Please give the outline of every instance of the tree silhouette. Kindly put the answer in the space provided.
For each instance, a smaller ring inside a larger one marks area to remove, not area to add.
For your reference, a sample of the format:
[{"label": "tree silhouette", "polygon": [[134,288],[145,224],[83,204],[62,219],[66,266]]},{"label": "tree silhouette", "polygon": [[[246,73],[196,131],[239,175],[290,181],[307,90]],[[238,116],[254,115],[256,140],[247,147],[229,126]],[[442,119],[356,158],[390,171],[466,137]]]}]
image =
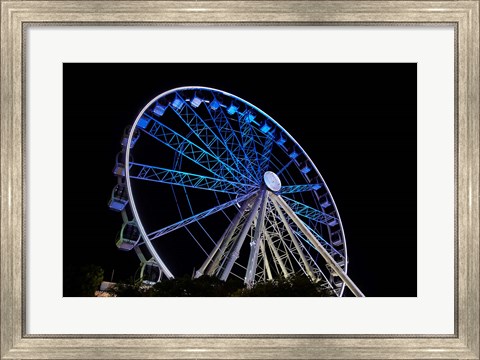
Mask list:
[{"label": "tree silhouette", "polygon": [[287,278],[280,278],[257,284],[250,289],[245,288],[243,282],[235,278],[230,279],[225,282],[213,276],[205,276],[205,275],[196,279],[186,276],[168,280],[164,280],[152,286],[146,286],[140,282],[124,284],[118,284],[111,291],[114,296],[129,297],[147,296],[160,297],[250,297],[320,297],[335,296],[335,294],[325,286],[325,282],[319,282],[315,283],[303,275],[293,275]]},{"label": "tree silhouette", "polygon": [[335,296],[334,292],[323,285],[326,283],[322,281],[314,283],[310,279],[303,275],[295,274],[285,278],[282,277],[265,282],[255,284],[251,289],[243,288],[235,292],[232,296],[268,297],[324,297]]},{"label": "tree silhouette", "polygon": [[71,265],[66,268],[64,272],[64,282],[63,295],[66,297],[90,297],[95,296],[95,291],[98,290],[104,276],[104,271],[100,266],[92,264],[86,264],[78,266]]}]

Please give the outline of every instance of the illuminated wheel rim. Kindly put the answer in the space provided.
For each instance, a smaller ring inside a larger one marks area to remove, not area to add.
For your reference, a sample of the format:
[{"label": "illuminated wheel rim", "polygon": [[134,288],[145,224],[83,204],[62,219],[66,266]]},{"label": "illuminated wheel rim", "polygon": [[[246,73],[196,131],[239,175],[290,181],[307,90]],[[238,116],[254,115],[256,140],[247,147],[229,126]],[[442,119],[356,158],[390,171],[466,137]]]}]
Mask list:
[{"label": "illuminated wheel rim", "polygon": [[[116,175],[125,180],[129,200],[128,207],[141,235],[130,247],[138,253],[141,263],[158,266],[162,277],[175,278],[175,262],[182,262],[182,254],[173,257],[164,247],[166,243],[189,243],[184,259],[194,253],[198,255],[193,261],[192,272],[196,277],[204,275],[216,276],[223,280],[233,277],[240,278],[248,288],[257,283],[301,273],[333,290],[337,296],[342,296],[346,285],[351,287],[347,273],[348,259],[344,231],[338,210],[330,192],[318,169],[303,149],[283,127],[259,108],[232,94],[216,89],[198,86],[171,89],[151,100],[142,110],[130,128],[128,139],[122,142],[124,157],[124,172]],[[168,207],[156,221],[152,221],[152,214],[163,205]],[[147,185],[153,196],[148,196],[142,189]],[[174,233],[175,239],[165,240]],[[124,220],[131,221],[123,212]]]}]

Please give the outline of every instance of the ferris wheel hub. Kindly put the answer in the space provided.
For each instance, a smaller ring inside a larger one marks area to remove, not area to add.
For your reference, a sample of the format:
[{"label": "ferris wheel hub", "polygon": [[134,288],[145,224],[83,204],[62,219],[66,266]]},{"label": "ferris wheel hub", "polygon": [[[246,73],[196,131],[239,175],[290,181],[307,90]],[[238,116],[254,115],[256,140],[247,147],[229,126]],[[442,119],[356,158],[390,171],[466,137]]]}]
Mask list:
[{"label": "ferris wheel hub", "polygon": [[274,172],[270,171],[266,171],[264,174],[263,178],[266,185],[268,189],[272,191],[277,192],[281,189],[281,182],[279,178]]}]

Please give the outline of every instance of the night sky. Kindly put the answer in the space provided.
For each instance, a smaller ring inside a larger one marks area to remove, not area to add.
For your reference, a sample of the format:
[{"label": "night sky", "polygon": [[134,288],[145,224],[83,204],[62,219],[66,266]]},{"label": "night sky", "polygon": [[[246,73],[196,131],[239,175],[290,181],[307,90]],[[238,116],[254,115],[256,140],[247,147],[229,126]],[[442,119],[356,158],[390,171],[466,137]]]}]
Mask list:
[{"label": "night sky", "polygon": [[417,296],[416,149],[417,72],[415,64],[399,64],[241,63],[203,64],[199,63],[151,64],[63,64],[64,93],[63,146],[64,175],[63,180],[63,230],[64,258],[75,265],[96,264],[104,268],[106,280],[119,281],[133,275],[140,263],[134,252],[120,252],[115,245],[115,238],[122,224],[120,214],[110,211],[107,205],[116,180],[112,172],[124,128],[135,120],[138,114],[149,101],[164,91],[180,86],[197,85],[216,88],[239,96],[267,113],[295,138],[316,165],[328,186],[337,205],[344,226],[349,258],[349,275],[366,296]]}]

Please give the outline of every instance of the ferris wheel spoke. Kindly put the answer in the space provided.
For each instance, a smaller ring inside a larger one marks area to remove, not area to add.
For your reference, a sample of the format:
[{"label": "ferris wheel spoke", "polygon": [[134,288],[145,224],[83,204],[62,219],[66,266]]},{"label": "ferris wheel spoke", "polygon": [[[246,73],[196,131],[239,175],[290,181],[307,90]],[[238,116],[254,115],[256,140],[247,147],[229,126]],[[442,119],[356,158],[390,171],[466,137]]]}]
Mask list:
[{"label": "ferris wheel spoke", "polygon": [[219,138],[215,132],[212,129],[184,98],[177,92],[174,102],[170,104],[170,107],[177,115],[197,137],[208,150],[213,154],[224,161],[227,165],[233,163],[240,176],[244,176],[244,174],[249,174],[248,170],[227,145],[223,139]]},{"label": "ferris wheel spoke", "polygon": [[274,142],[274,137],[272,136],[267,136],[264,142],[262,152],[260,156],[259,162],[259,166],[260,174],[265,172],[269,169],[269,165],[272,154],[272,149]]},{"label": "ferris wheel spoke", "polygon": [[[256,154],[249,145],[251,143],[245,141],[246,132],[251,132],[250,126],[245,126],[244,122],[238,120],[239,126],[239,131],[232,128],[231,121],[225,113],[224,105],[220,105],[210,113],[217,127],[223,135],[225,139],[229,139],[226,142],[241,161],[243,165],[247,170],[249,174],[255,175],[257,182],[260,178],[258,172],[259,168],[254,165],[258,163]],[[227,108],[227,112],[231,115],[238,113],[236,108],[232,104]],[[248,120],[252,118],[253,114],[249,112],[247,116],[242,118]]]},{"label": "ferris wheel spoke", "polygon": [[272,202],[275,209],[275,214],[278,216],[273,217],[272,221],[279,219],[288,234],[290,239],[294,246],[296,251],[300,257],[303,264],[303,268],[305,273],[314,281],[318,278],[314,273],[311,262],[307,260],[307,256],[304,251],[304,247],[300,244],[290,225],[285,216],[276,203]]},{"label": "ferris wheel spoke", "polygon": [[255,194],[257,192],[250,192],[230,201],[227,202],[212,208],[198,214],[185,219],[150,233],[148,235],[149,240],[153,240],[173,231],[184,227],[188,225],[198,221],[226,208],[246,200]]},{"label": "ferris wheel spoke", "polygon": [[264,265],[264,270],[266,273],[266,275],[268,280],[272,280],[273,278],[272,271],[270,265],[270,263],[268,259],[264,241],[261,241],[260,246],[261,257],[262,257]]},{"label": "ferris wheel spoke", "polygon": [[289,160],[280,170],[276,172],[277,176],[280,176],[291,164],[295,162],[295,159],[293,158]]},{"label": "ferris wheel spoke", "polygon": [[206,104],[205,103],[207,111],[223,141],[225,145],[238,161],[238,168],[242,167],[244,169],[250,174],[255,174],[255,170],[252,165],[252,162],[248,161],[248,154],[245,150],[243,144],[239,138],[238,131],[233,128],[224,111],[223,106],[219,106],[214,109]]},{"label": "ferris wheel spoke", "polygon": [[[269,265],[266,249],[268,248],[272,258],[277,274],[281,274],[285,277],[288,277],[293,271],[293,269],[289,270],[287,265],[288,259],[287,260],[288,255],[281,251],[280,243],[282,236],[278,230],[276,222],[272,221],[271,216],[271,201],[267,201],[266,215],[264,217],[263,225],[259,222],[261,218],[258,215],[255,220],[255,230],[259,227],[263,227],[263,232],[260,244],[260,248],[264,257],[264,264]],[[266,243],[268,247],[264,247]],[[261,268],[260,271],[264,271]]]},{"label": "ferris wheel spoke", "polygon": [[[321,279],[325,282],[330,289],[334,291],[334,293],[338,296],[341,289],[335,288],[329,278],[320,268],[308,250],[303,244],[302,242],[297,242],[300,247],[301,248],[307,262],[310,266],[312,272],[313,271],[316,276],[317,282],[320,278]],[[330,271],[333,276],[337,276],[337,275],[334,271]],[[328,265],[327,268],[329,268]]]},{"label": "ferris wheel spoke", "polygon": [[312,207],[290,198],[282,197],[282,198],[289,206],[295,213],[297,215],[306,218],[315,222],[319,222],[326,225],[331,226],[338,224],[338,219],[337,217]]},{"label": "ferris wheel spoke", "polygon": [[238,120],[240,129],[242,144],[245,150],[247,157],[247,161],[251,164],[250,166],[257,179],[261,179],[261,174],[260,161],[258,153],[256,147],[256,136],[251,124],[253,120],[252,117],[254,117],[253,113],[249,110],[246,110],[242,113],[237,112]]},{"label": "ferris wheel spoke", "polygon": [[[327,251],[333,256],[337,255],[344,259],[345,259],[345,256],[332,245],[326,241],[323,237],[306,224],[305,225],[307,228],[314,236],[317,240],[319,242],[325,247],[326,247]],[[305,235],[302,231],[297,229],[298,230],[294,230],[296,236],[306,243],[310,245],[311,247],[315,247],[309,239]],[[343,263],[338,263],[342,266],[343,266]]]},{"label": "ferris wheel spoke", "polygon": [[257,268],[260,245],[262,241],[261,236],[264,230],[264,225],[266,209],[269,191],[265,191],[261,201],[256,219],[256,223],[254,235],[250,243],[250,253],[247,268],[245,282],[248,288],[253,286],[255,280],[255,276]]},{"label": "ferris wheel spoke", "polygon": [[[279,252],[279,249],[277,245],[272,238],[272,237],[268,231],[265,235],[265,239],[267,243],[269,249],[273,255],[273,257],[276,263],[279,266],[283,276],[286,278],[291,275],[289,271],[288,272],[287,266],[285,260],[285,256],[281,256]],[[276,238],[277,243],[279,240],[280,242],[280,238]],[[280,275],[280,273],[277,268],[277,271]]]},{"label": "ferris wheel spoke", "polygon": [[218,270],[218,267],[229,246],[240,228],[239,224],[243,222],[248,214],[247,210],[257,198],[253,196],[243,202],[239,210],[225,231],[222,236],[200,268],[196,271],[195,277],[198,277],[202,275],[206,272],[211,275]]},{"label": "ferris wheel spoke", "polygon": [[[294,221],[289,221],[283,214],[278,207],[278,206],[275,202],[275,207],[277,211],[278,215],[286,225],[288,229],[292,231],[291,238],[295,238],[295,236],[299,238],[306,243],[313,247],[314,246],[303,233],[299,230],[294,230],[293,227],[296,227]],[[307,224],[304,223],[305,227],[314,235],[316,239],[326,247],[332,256],[336,255],[340,256],[345,259],[344,255],[339,252],[334,246],[327,241],[319,234]],[[292,206],[291,208],[293,211],[294,209]],[[283,198],[284,200],[287,198]],[[299,215],[298,213],[295,215]],[[289,203],[289,201],[286,202]],[[292,199],[287,199],[290,200]]]},{"label": "ferris wheel spoke", "polygon": [[302,192],[311,191],[315,191],[321,188],[323,184],[317,183],[313,183],[315,184],[304,184],[298,185],[282,186],[281,191],[278,193],[282,194],[285,194]]},{"label": "ferris wheel spoke", "polygon": [[244,223],[240,233],[236,239],[234,246],[232,246],[228,255],[225,259],[224,266],[221,273],[220,278],[221,280],[226,281],[228,277],[236,260],[239,258],[240,250],[248,233],[252,226],[254,218],[257,214],[262,203],[264,202],[267,195],[265,189],[261,189],[260,193],[250,211],[247,219]]},{"label": "ferris wheel spoke", "polygon": [[284,199],[280,196],[273,195],[272,198],[279,206],[286,213],[299,229],[310,241],[316,250],[319,252],[326,262],[341,279],[345,284],[352,292],[355,296],[360,297],[364,297],[363,293],[360,290],[348,276],[341,267],[310,231],[300,219],[295,212]]},{"label": "ferris wheel spoke", "polygon": [[131,162],[130,177],[135,179],[174,185],[199,189],[215,191],[233,194],[244,193],[251,191],[256,187],[250,184],[243,184],[223,179],[214,178],[201,175],[163,168],[137,163]]},{"label": "ferris wheel spoke", "polygon": [[[299,262],[291,248],[292,244],[287,230],[286,229],[286,224],[283,223],[271,204],[270,208],[269,229],[269,237],[271,246],[275,252],[275,257],[281,259],[287,275],[283,275],[287,277],[295,273],[295,270],[292,263],[292,259],[299,264]],[[273,206],[275,204],[272,202]],[[307,273],[304,269],[303,271]]]},{"label": "ferris wheel spoke", "polygon": [[158,121],[148,114],[144,113],[141,118],[138,125],[143,131],[156,140],[173,150],[180,155],[188,159],[212,173],[216,177],[223,178],[236,179],[239,175],[249,182],[253,181],[246,176],[240,173],[235,169],[229,165],[225,164],[222,160],[213,154],[207,151],[164,124]]},{"label": "ferris wheel spoke", "polygon": [[[313,248],[318,254],[318,251],[310,241],[306,238],[304,234],[297,230],[294,230],[295,233],[301,241],[298,243],[301,248],[304,255],[305,255],[306,259],[311,266],[312,271],[317,275],[317,279],[321,279],[338,295],[340,289],[330,281],[330,277],[328,276],[321,270],[316,261],[305,246],[304,244],[308,244],[311,250]],[[326,267],[332,277],[337,277],[338,275],[332,267],[327,262]],[[338,265],[345,271],[344,266],[345,263],[343,259],[339,260],[335,260]],[[330,255],[334,256],[333,252],[329,251]],[[313,235],[318,236],[318,233]]]}]

